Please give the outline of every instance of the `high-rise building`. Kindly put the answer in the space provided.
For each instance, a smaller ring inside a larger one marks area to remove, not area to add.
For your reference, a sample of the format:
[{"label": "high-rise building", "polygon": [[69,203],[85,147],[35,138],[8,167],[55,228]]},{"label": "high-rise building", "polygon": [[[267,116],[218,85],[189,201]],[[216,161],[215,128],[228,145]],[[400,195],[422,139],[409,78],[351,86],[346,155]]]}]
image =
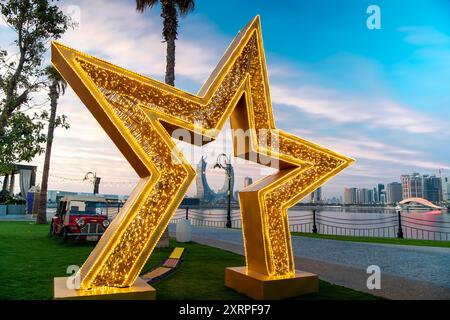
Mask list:
[{"label": "high-rise building", "polygon": [[380,198],[380,203],[383,204],[387,202],[387,199],[385,190],[381,193]]},{"label": "high-rise building", "polygon": [[419,198],[423,198],[423,181],[422,176],[418,173],[414,173],[411,175],[403,175],[401,176],[402,186],[402,191],[403,199],[418,197]]},{"label": "high-rise building", "polygon": [[378,197],[377,202],[378,202],[382,203],[381,199],[382,197],[382,193],[383,195],[385,191],[385,187],[384,184],[378,184],[377,187],[377,199]]},{"label": "high-rise building", "polygon": [[202,179],[202,174],[206,173],[204,172],[202,172],[202,165],[203,157],[202,159],[197,166],[196,171],[197,175],[196,176],[196,185],[197,193],[196,197],[202,199],[203,199],[204,195],[204,191]]},{"label": "high-rise building", "polygon": [[434,175],[431,176],[427,175],[423,175],[423,197],[428,200],[435,203],[439,203],[443,199],[442,194],[442,187],[441,178]]},{"label": "high-rise building", "polygon": [[[387,192],[388,192],[384,184],[380,184],[376,187],[372,188],[344,188],[344,195],[343,204],[356,204],[367,205],[371,204],[384,203],[388,202],[387,197],[388,197]],[[389,195],[396,202],[401,201],[402,197],[402,184],[398,183],[391,188],[394,188],[394,193]],[[397,193],[399,189],[399,194]]]},{"label": "high-rise building", "polygon": [[322,188],[320,187],[316,189],[316,190],[311,193],[311,202],[314,203],[321,203],[322,201]]},{"label": "high-rise building", "polygon": [[[228,193],[229,191],[232,199],[234,195],[233,188],[234,190],[234,170],[231,165],[230,181],[226,178],[222,187],[216,192],[210,187],[207,181],[206,172],[207,165],[206,158],[202,157],[196,169],[197,174],[196,178],[197,198],[203,199],[207,201],[214,201],[223,200],[227,199]],[[230,191],[227,190],[230,188]]]},{"label": "high-rise building", "polygon": [[345,188],[344,191],[344,198],[343,200],[344,204],[360,204],[364,205],[377,203],[376,198],[377,190],[378,192],[377,188],[370,188],[372,189],[364,188]]},{"label": "high-rise building", "polygon": [[357,188],[345,188],[344,191],[344,198],[343,200],[345,205],[350,204],[356,204],[357,202]]},{"label": "high-rise building", "polygon": [[403,199],[412,198],[414,197],[423,198],[435,203],[438,203],[443,200],[444,196],[444,189],[445,187],[442,181],[442,178],[434,175],[423,175],[423,176],[418,173],[414,173],[411,175],[401,175]]},{"label": "high-rise building", "polygon": [[443,177],[445,176],[441,177],[441,181],[442,199],[444,201],[450,201],[450,177]]},{"label": "high-rise building", "polygon": [[333,197],[325,199],[326,200],[322,199],[322,203],[331,204],[342,204],[342,196],[336,197],[337,196],[333,196]]},{"label": "high-rise building", "polygon": [[373,190],[373,201],[374,203],[378,203],[380,202],[379,195],[377,187],[374,187]]},{"label": "high-rise building", "polygon": [[253,179],[250,177],[245,177],[244,180],[244,188],[252,184],[253,183]]},{"label": "high-rise building", "polygon": [[368,204],[372,204],[375,203],[375,194],[373,189],[368,189]]},{"label": "high-rise building", "polygon": [[402,194],[403,194],[402,189],[402,184],[398,182],[393,182],[386,185],[386,202],[392,204],[400,202],[403,199]]},{"label": "high-rise building", "polygon": [[362,204],[369,204],[370,202],[370,190],[366,188],[360,188],[358,189],[357,190],[357,202],[355,203]]}]

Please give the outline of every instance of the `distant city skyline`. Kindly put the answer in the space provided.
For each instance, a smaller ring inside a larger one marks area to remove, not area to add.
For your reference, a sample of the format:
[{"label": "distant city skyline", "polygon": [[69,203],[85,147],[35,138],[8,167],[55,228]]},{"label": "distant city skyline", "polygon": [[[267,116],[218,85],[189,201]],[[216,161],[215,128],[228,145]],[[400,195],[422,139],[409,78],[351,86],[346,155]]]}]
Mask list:
[{"label": "distant city skyline", "polygon": [[423,174],[416,172],[409,174],[402,174],[400,177],[400,182],[394,181],[387,184],[379,184],[375,187],[369,188],[348,187],[344,188],[344,204],[359,204],[384,203],[393,204],[405,199],[414,198],[423,198],[436,204],[442,202],[450,201],[450,178],[441,174],[437,175]]},{"label": "distant city skyline", "polygon": [[[247,180],[254,182],[264,177],[267,171],[272,170],[268,168],[262,168],[247,161],[240,159],[233,159],[238,163],[234,165],[235,177],[234,191],[236,192],[243,189],[246,185]],[[340,192],[335,192],[331,191],[327,188],[327,184],[321,187],[321,199],[344,198],[344,188],[371,189],[380,184],[386,186],[391,183],[402,183],[402,176],[417,174],[421,176],[439,176],[439,172],[405,173],[393,178],[387,182],[382,181],[374,184],[361,182],[356,184],[345,185]],[[51,175],[49,180],[57,180],[62,188],[49,188],[49,190],[56,190],[72,192],[91,192],[93,188],[91,181],[83,181],[84,173],[77,180],[72,177],[57,176]],[[119,180],[110,180],[102,178],[100,185],[100,193],[109,194],[128,195],[136,184],[139,179]],[[216,192],[223,188],[226,177],[223,170],[213,169],[215,161],[207,162],[206,176],[210,187]],[[196,197],[198,194],[198,183],[193,183],[186,194],[191,197]],[[449,185],[448,189],[450,194],[450,169],[447,175],[442,171],[442,177],[447,179]],[[15,193],[20,192],[18,183],[15,183]],[[118,189],[125,189],[124,193],[113,192]],[[249,170],[254,172],[253,176],[248,174]],[[198,166],[200,162],[193,164],[194,168]],[[304,200],[309,200],[310,194]]]}]

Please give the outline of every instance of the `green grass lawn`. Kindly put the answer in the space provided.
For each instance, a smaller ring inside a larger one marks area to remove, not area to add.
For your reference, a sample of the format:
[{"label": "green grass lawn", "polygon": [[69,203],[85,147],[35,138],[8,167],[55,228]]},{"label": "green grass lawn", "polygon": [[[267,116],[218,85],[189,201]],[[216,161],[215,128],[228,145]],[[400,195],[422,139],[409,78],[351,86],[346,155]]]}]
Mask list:
[{"label": "green grass lawn", "polygon": [[[62,243],[60,239],[48,236],[49,225],[37,225],[27,222],[0,222],[0,299],[52,299],[53,293],[53,277],[67,276],[66,270],[69,265],[82,265],[95,244],[91,243],[72,241],[68,243]],[[186,247],[185,260],[178,270],[167,278],[152,285],[157,289],[157,299],[246,299],[246,297],[224,286],[224,269],[229,266],[240,266],[245,264],[244,257],[230,252],[195,243],[178,243],[171,241],[170,248],[156,249],[145,266],[144,271],[162,262],[170,253],[174,246],[181,246]],[[368,300],[377,298],[369,294],[359,292],[343,287],[320,281],[320,293],[301,297],[303,299],[357,299]]]},{"label": "green grass lawn", "polygon": [[317,238],[337,240],[344,241],[363,242],[367,242],[389,244],[407,245],[420,246],[443,247],[450,247],[450,241],[426,240],[409,239],[387,238],[368,237],[348,236],[332,235],[328,235],[308,233],[292,232],[291,234],[295,236],[300,236],[313,238]]}]

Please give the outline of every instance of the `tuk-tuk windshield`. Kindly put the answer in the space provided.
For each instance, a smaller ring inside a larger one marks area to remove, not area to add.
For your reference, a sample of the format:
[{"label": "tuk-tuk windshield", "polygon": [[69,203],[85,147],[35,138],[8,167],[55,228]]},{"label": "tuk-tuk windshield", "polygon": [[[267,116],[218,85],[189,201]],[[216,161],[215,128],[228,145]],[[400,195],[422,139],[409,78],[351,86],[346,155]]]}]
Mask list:
[{"label": "tuk-tuk windshield", "polygon": [[70,214],[91,215],[106,215],[107,213],[107,208],[106,203],[102,202],[92,201],[71,201],[70,204]]}]

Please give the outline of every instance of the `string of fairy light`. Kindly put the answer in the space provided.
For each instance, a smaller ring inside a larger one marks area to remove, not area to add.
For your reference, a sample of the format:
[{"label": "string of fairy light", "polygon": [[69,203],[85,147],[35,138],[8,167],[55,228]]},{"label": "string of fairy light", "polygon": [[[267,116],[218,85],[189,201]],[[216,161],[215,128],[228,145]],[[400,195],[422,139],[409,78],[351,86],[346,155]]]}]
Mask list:
[{"label": "string of fairy light", "polygon": [[[49,181],[59,184],[82,185],[87,185],[93,183],[89,180],[84,179],[84,175],[81,173],[76,177],[70,177],[58,175],[50,173],[49,176]],[[137,183],[139,179],[133,180],[121,180],[113,181],[109,178],[102,178],[101,182],[101,186],[104,186],[113,188],[134,187]],[[213,169],[207,170],[211,176],[221,176],[224,174]],[[37,173],[42,176],[42,170],[37,169]]]},{"label": "string of fairy light", "polygon": [[[79,175],[80,178],[72,177],[66,177],[58,175],[53,174],[49,174],[49,180],[56,183],[79,184],[81,185],[92,184],[92,181],[84,179],[84,175],[82,174]],[[134,187],[139,179],[133,180],[123,180],[113,181],[106,179],[104,181],[103,177],[101,181],[101,186],[118,187],[122,187],[127,186]],[[41,170],[37,170],[38,175],[39,174],[43,174]]]}]

